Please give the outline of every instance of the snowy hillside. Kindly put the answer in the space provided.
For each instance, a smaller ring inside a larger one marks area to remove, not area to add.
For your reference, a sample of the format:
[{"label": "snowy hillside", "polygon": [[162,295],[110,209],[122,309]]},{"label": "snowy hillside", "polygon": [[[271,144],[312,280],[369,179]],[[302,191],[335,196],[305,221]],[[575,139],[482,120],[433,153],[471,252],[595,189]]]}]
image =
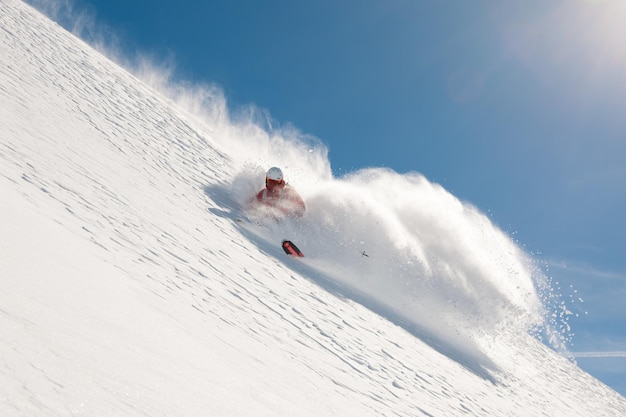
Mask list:
[{"label": "snowy hillside", "polygon": [[[482,214],[419,175],[401,175],[381,169],[364,170],[342,179],[332,178],[324,146],[291,130],[267,132],[248,120],[231,121],[222,99],[209,89],[191,101],[184,90],[154,90],[19,0],[3,0],[0,4],[0,218],[0,416],[250,416],[542,416],[626,416],[626,400],[536,339],[548,340],[556,350],[563,347],[567,325],[547,283],[528,256]],[[263,185],[263,171],[271,165],[280,165],[308,203],[307,215],[301,220],[263,226],[248,222],[243,202]],[[278,244],[285,237],[295,240],[308,257],[301,260],[287,258]]]}]

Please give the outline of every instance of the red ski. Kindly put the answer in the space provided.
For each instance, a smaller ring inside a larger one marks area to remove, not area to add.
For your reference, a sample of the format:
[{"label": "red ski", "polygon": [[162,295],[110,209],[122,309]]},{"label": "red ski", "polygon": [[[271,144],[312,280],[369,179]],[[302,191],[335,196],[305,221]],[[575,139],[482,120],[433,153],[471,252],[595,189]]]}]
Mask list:
[{"label": "red ski", "polygon": [[303,253],[300,250],[294,243],[288,240],[283,240],[282,245],[282,247],[286,254],[296,257],[304,257]]}]

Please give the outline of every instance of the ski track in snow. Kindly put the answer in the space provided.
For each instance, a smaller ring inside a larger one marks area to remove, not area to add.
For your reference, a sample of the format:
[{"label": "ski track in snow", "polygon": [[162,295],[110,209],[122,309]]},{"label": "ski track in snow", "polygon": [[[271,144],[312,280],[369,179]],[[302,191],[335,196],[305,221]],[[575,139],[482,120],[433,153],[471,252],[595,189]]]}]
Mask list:
[{"label": "ski track in snow", "polygon": [[[285,259],[279,246],[268,244],[234,221],[234,210],[207,190],[225,190],[236,164],[219,145],[219,133],[195,120],[22,3],[10,0],[0,3],[0,47],[5,64],[0,74],[0,187],[3,197],[2,273],[0,362],[0,412],[3,416],[116,415],[427,415],[625,415],[626,400],[524,333],[503,340],[486,338],[479,346],[487,352],[472,364],[462,358],[463,348],[448,357],[445,349],[433,350],[437,342],[426,343],[390,315],[382,316],[345,287],[333,292],[332,279],[306,260]],[[491,360],[493,368],[480,369],[480,360]]]}]

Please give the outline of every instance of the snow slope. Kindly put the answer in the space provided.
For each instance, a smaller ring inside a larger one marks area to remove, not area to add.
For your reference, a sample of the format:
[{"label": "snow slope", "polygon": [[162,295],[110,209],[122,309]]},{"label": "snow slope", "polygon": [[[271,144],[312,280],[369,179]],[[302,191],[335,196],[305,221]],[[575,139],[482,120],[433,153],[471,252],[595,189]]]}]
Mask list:
[{"label": "snow slope", "polygon": [[[0,4],[0,194],[0,330],[0,416],[120,415],[185,416],[201,415],[256,416],[482,415],[625,416],[626,400],[531,335],[538,334],[562,349],[567,328],[547,282],[527,255],[481,213],[417,174],[401,175],[381,169],[366,170],[341,179],[331,177],[324,146],[291,130],[267,131],[246,120],[231,121],[220,98],[203,94],[201,109],[179,103],[186,93],[170,89],[155,91],[20,1],[4,0]],[[246,196],[262,186],[262,172],[270,165],[281,165],[308,203],[308,213],[301,221],[263,226],[234,220],[247,215],[241,208]],[[283,237],[293,238],[308,256],[303,260],[287,259],[278,245]]]}]

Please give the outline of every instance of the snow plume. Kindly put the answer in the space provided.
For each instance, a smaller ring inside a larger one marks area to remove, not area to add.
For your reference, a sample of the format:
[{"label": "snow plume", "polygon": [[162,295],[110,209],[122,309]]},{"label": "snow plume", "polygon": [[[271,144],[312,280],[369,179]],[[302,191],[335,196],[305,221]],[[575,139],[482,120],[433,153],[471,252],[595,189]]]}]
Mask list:
[{"label": "snow plume", "polygon": [[265,170],[271,166],[281,166],[288,182],[302,194],[309,207],[302,222],[274,225],[260,233],[275,242],[285,237],[293,238],[307,255],[306,263],[328,282],[339,286],[343,294],[356,298],[389,317],[393,317],[437,343],[474,354],[471,341],[511,332],[525,332],[543,329],[543,338],[559,351],[563,349],[567,327],[556,323],[564,318],[548,280],[528,255],[472,205],[460,201],[440,186],[415,173],[401,174],[385,169],[365,169],[340,178],[333,178],[326,146],[315,137],[301,132],[291,124],[281,125],[265,110],[252,105],[231,109],[220,86],[213,84],[190,83],[178,80],[173,59],[159,60],[148,55],[121,51],[108,29],[97,25],[89,12],[78,11],[71,0],[55,1],[33,0],[33,4],[64,23],[74,19],[71,29],[177,105],[197,131],[209,137],[231,158],[235,171],[223,184],[222,202],[240,210],[244,208],[246,200],[262,187]]},{"label": "snow plume", "polygon": [[[304,220],[270,226],[263,234],[275,241],[288,237],[295,239],[307,256],[306,263],[339,289],[341,293],[367,305],[378,312],[435,344],[474,358],[480,349],[481,341],[512,334],[542,330],[555,348],[561,348],[562,340],[553,321],[554,312],[546,310],[543,305],[544,293],[551,293],[547,279],[535,265],[534,261],[484,215],[471,205],[460,201],[440,186],[415,173],[402,175],[387,169],[373,168],[359,171],[339,179],[324,179],[300,189],[306,197],[308,210]],[[240,190],[242,183],[237,181],[235,188]]]},{"label": "snow plume", "polygon": [[287,180],[300,184],[311,184],[322,179],[328,180],[332,177],[327,147],[316,137],[302,132],[290,123],[282,124],[272,118],[268,111],[252,104],[235,108],[230,108],[224,93],[220,87],[214,84],[185,82],[176,80],[174,67],[167,65],[156,66],[152,60],[143,58],[135,60],[137,64],[132,71],[139,78],[177,104],[177,108],[187,111],[187,116],[195,122],[197,128],[213,138],[229,155],[240,169],[239,176],[244,172],[250,173],[250,181],[254,177],[259,184],[263,185],[265,170],[271,166],[280,166],[287,175]]}]

